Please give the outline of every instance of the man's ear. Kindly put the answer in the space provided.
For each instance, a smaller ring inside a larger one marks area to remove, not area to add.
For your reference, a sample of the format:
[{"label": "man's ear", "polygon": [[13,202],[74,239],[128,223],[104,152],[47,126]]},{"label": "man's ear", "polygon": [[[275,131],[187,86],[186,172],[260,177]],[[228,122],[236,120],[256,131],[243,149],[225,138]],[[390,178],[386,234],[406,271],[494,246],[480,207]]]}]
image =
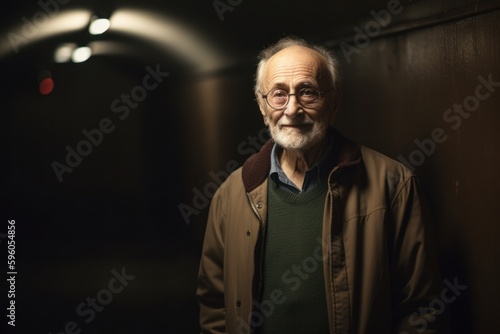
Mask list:
[{"label": "man's ear", "polygon": [[269,124],[267,115],[267,111],[266,111],[264,106],[262,102],[262,100],[257,94],[256,97],[256,101],[259,107],[259,109],[262,115],[264,123],[267,127]]}]

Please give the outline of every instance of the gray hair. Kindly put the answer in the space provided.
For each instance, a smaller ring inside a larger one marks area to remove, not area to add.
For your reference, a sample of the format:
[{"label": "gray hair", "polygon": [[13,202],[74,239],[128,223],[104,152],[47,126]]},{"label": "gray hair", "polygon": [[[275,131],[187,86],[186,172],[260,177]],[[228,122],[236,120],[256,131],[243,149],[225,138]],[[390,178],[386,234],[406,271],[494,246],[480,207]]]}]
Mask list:
[{"label": "gray hair", "polygon": [[258,56],[259,63],[258,64],[255,79],[254,92],[257,98],[261,87],[264,68],[267,62],[273,55],[286,48],[292,46],[301,46],[309,48],[316,51],[325,58],[328,69],[330,73],[333,89],[336,96],[340,87],[340,76],[337,59],[334,53],[323,46],[312,44],[301,38],[294,36],[284,37],[274,44],[262,50]]}]

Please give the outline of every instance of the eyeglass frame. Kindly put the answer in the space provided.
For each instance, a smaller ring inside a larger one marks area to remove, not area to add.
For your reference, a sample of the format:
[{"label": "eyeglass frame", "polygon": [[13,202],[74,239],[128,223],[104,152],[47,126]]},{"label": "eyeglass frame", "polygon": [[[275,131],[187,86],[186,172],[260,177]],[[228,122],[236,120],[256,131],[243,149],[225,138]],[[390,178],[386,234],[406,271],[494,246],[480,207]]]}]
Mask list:
[{"label": "eyeglass frame", "polygon": [[[286,108],[287,107],[290,100],[290,96],[296,96],[297,100],[297,101],[302,107],[307,108],[312,108],[316,107],[319,103],[323,95],[334,89],[334,87],[332,87],[322,92],[317,89],[318,88],[308,87],[303,87],[296,93],[292,93],[294,94],[287,93],[287,100],[284,106],[280,108],[276,108],[272,106],[269,102],[267,98],[270,93],[275,90],[281,90],[286,91],[285,89],[277,88],[272,89],[266,94],[265,95],[259,92],[264,99],[265,99],[268,106],[275,110],[282,110]],[[316,90],[319,94],[318,102],[313,106],[311,107],[307,107],[303,105],[302,104],[300,100],[297,96],[303,89],[311,89]]]}]

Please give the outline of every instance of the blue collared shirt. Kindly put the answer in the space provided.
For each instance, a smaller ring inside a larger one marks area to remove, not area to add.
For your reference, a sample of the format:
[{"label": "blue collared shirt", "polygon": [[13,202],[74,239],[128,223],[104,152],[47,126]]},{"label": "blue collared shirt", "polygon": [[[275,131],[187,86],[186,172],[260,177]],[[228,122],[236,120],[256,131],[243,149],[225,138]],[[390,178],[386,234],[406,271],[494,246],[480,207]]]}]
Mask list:
[{"label": "blue collared shirt", "polygon": [[296,186],[286,175],[281,166],[279,161],[278,154],[281,149],[275,142],[271,154],[271,161],[270,178],[275,181],[278,185],[295,193],[305,192],[312,189],[316,186],[323,180],[328,177],[329,173],[334,166],[333,141],[332,133],[328,132],[327,137],[328,145],[323,155],[317,164],[307,171],[306,171],[303,184],[301,189]]}]

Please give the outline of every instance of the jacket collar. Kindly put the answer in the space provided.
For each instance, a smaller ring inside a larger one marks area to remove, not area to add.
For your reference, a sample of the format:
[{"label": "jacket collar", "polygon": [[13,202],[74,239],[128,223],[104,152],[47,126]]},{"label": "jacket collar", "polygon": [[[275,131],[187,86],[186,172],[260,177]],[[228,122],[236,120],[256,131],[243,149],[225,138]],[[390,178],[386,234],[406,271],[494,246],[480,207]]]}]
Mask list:
[{"label": "jacket collar", "polygon": [[[266,142],[259,152],[248,158],[243,165],[242,170],[242,177],[245,189],[247,193],[252,191],[265,181],[269,175],[271,164],[271,153],[275,142],[271,139],[267,142]],[[331,131],[333,135],[333,142],[334,148],[333,153],[335,157],[335,166],[339,169],[355,166],[361,162],[361,153],[358,145],[344,137],[338,130],[332,128],[328,131]]]}]

